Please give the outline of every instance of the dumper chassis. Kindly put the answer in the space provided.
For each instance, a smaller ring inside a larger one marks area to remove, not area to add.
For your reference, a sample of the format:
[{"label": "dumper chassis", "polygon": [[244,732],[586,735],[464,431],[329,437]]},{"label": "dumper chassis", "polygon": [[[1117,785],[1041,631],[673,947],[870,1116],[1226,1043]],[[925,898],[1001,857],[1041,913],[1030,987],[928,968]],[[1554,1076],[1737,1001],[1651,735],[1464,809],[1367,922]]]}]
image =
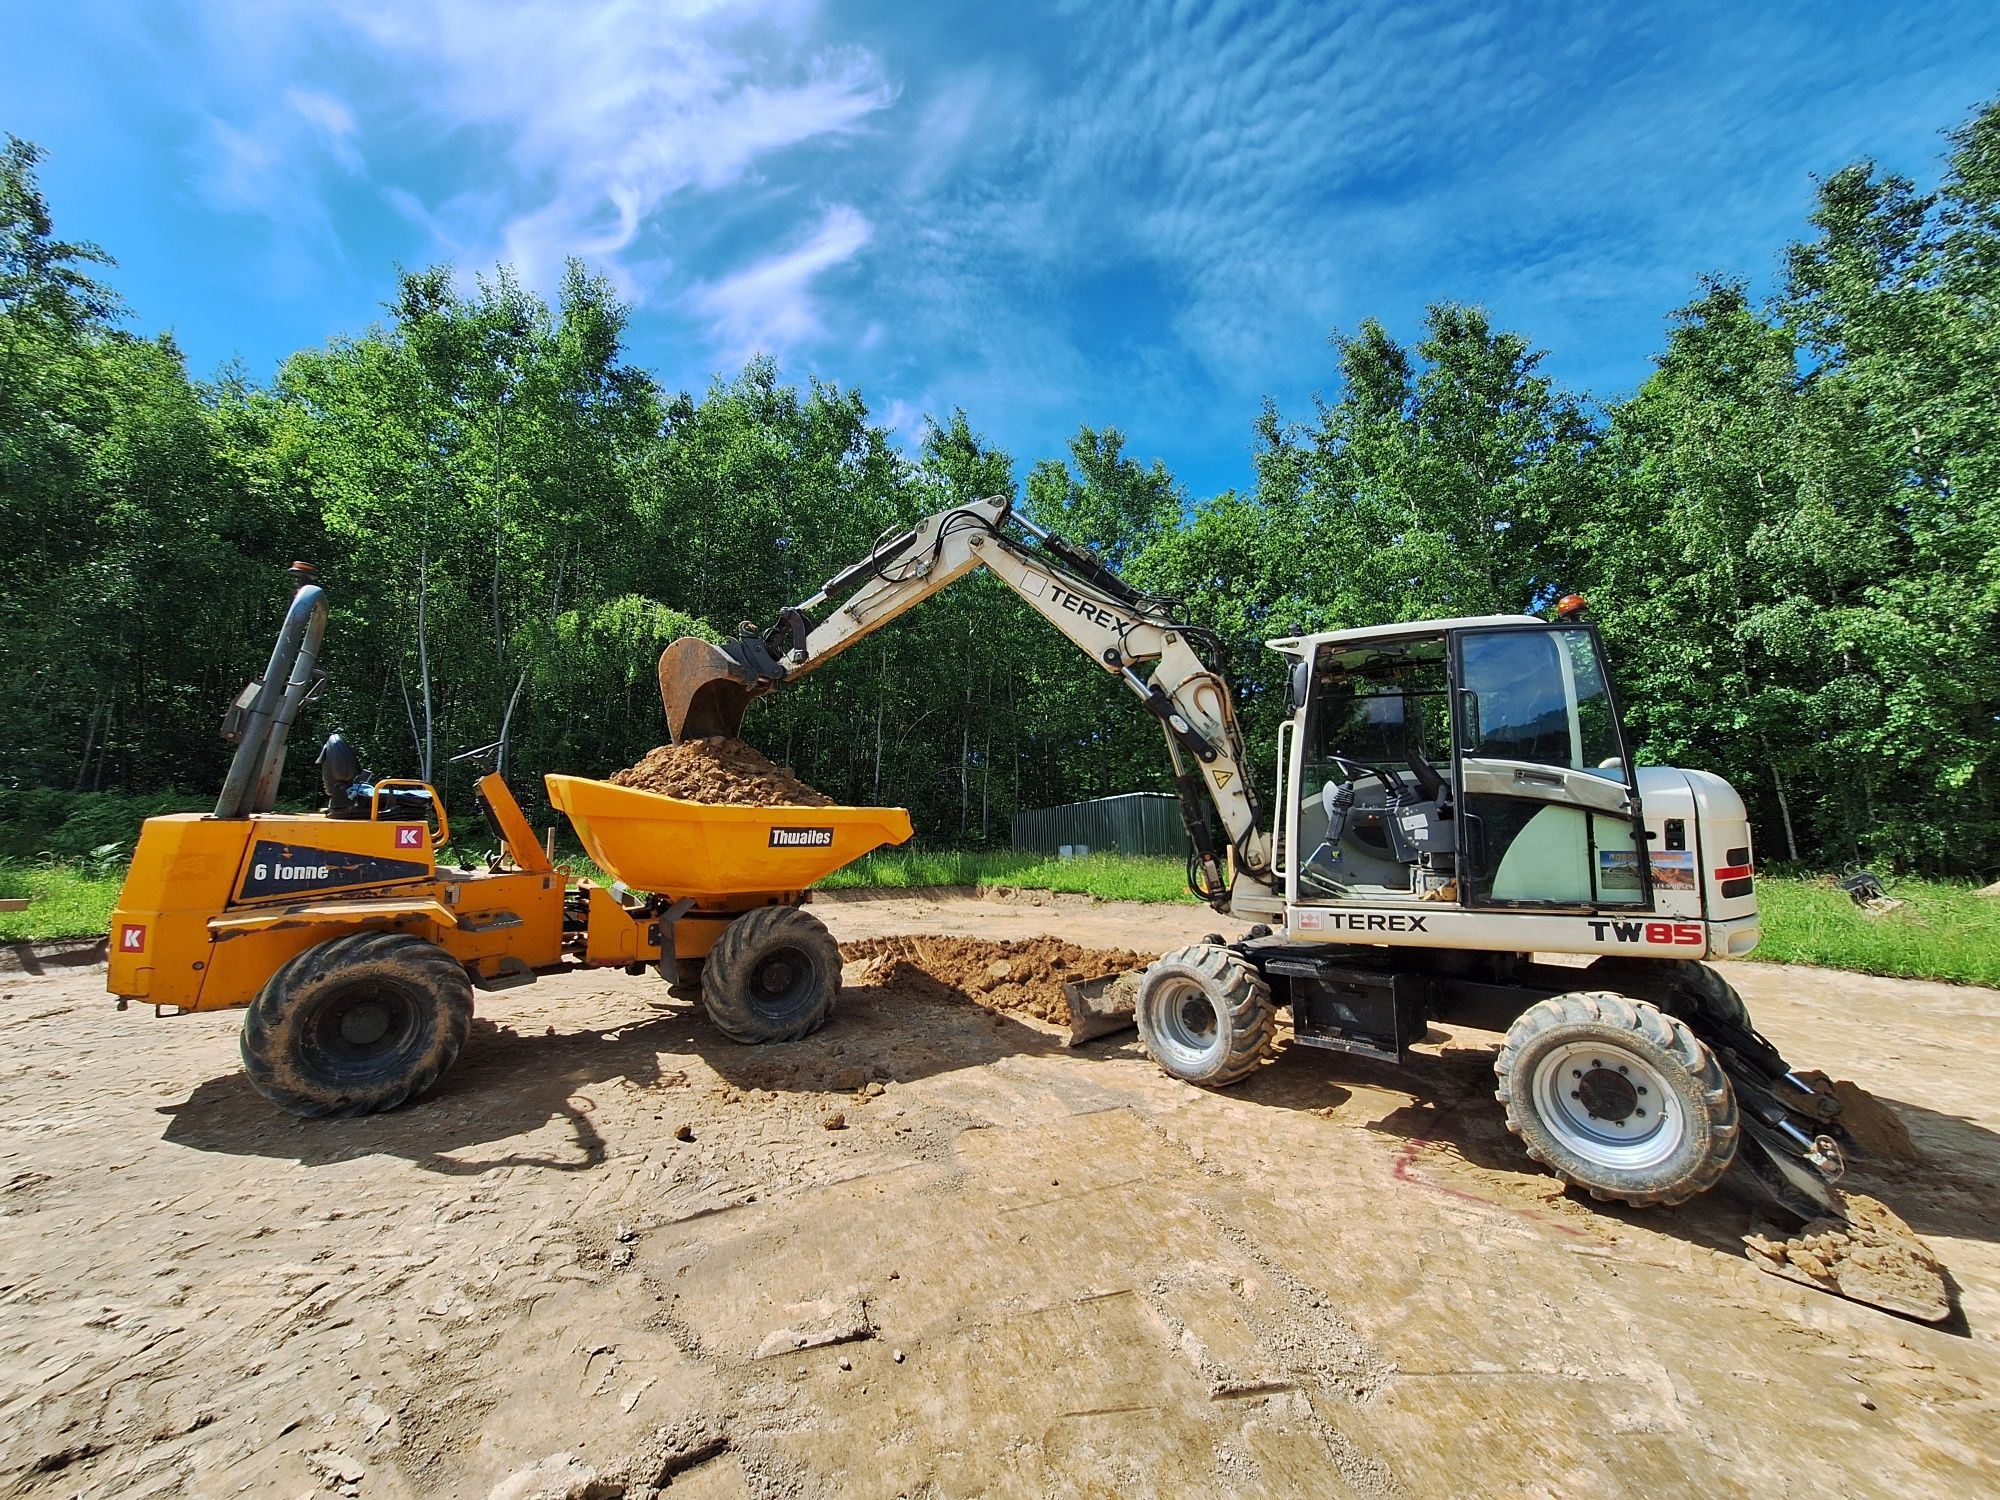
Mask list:
[{"label": "dumper chassis", "polygon": [[443,861],[451,826],[435,789],[419,781],[366,779],[351,746],[332,735],[319,756],[326,810],[303,814],[274,810],[290,727],[321,679],[315,663],[327,620],[324,594],[309,568],[295,564],[298,583],[265,674],[242,692],[223,727],[237,747],[214,812],[147,819],[111,920],[108,986],[122,1008],[135,999],[165,1014],[247,1006],[239,1044],[248,1080],[277,1107],[302,1116],[359,1116],[393,1108],[429,1089],[455,1061],[471,1030],[475,989],[494,991],[578,967],[660,972],[699,999],[719,1029],[737,1042],[793,1041],[823,1024],[839,992],[839,955],[830,933],[800,905],[814,880],[874,848],[910,837],[903,809],[706,806],[585,778],[550,774],[548,793],[611,882],[572,879],[536,837],[503,776],[489,771],[475,794],[499,845],[484,863],[454,868]]}]

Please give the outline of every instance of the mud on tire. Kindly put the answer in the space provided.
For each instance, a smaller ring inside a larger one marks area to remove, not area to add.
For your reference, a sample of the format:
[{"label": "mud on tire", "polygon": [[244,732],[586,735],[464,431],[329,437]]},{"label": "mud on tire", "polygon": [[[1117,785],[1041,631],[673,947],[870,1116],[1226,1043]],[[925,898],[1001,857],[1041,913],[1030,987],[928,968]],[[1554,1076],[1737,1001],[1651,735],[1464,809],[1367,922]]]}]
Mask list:
[{"label": "mud on tire", "polygon": [[1510,1028],[1496,1064],[1496,1098],[1505,1106],[1507,1122],[1531,1158],[1598,1199],[1618,1199],[1634,1206],[1679,1203],[1715,1185],[1735,1157],[1740,1131],[1738,1108],[1730,1083],[1706,1046],[1682,1023],[1652,1004],[1608,992],[1580,992],[1553,997],[1530,1008]]},{"label": "mud on tire", "polygon": [[1255,1070],[1270,1050],[1275,1031],[1275,1010],[1268,984],[1249,960],[1220,946],[1199,943],[1170,952],[1149,967],[1141,979],[1135,1003],[1136,1026],[1149,1055],[1167,1074],[1205,1087],[1221,1087],[1237,1082]]},{"label": "mud on tire", "polygon": [[1585,970],[1590,979],[1615,992],[1649,1001],[1671,1015],[1683,1016],[1700,1011],[1715,1019],[1754,1032],[1746,1004],[1734,987],[1709,965],[1691,959],[1645,960],[1612,956],[1597,959]]},{"label": "mud on tire", "polygon": [[470,1032],[473,988],[463,968],[442,949],[408,933],[365,931],[325,941],[294,957],[272,975],[246,1012],[240,1038],[241,1057],[252,1086],[279,1108],[303,1117],[358,1116],[392,1109],[431,1086],[455,1060]]},{"label": "mud on tire", "polygon": [[777,906],[756,909],[728,924],[701,967],[700,987],[705,1009],[715,1025],[735,1042],[754,1043],[797,1040],[819,1028],[832,1010],[840,982],[841,960],[832,936],[817,919],[797,907]]}]

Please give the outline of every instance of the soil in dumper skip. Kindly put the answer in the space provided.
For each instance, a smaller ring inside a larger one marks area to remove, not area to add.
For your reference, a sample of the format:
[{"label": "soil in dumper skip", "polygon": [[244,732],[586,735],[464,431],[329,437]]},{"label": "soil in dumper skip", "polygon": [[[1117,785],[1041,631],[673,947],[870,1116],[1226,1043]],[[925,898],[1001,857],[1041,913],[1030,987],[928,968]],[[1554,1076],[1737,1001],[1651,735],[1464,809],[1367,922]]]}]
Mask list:
[{"label": "soil in dumper skip", "polygon": [[656,747],[632,766],[606,778],[612,784],[711,805],[768,806],[831,806],[834,800],[800,780],[788,767],[780,766],[738,738],[704,738]]},{"label": "soil in dumper skip", "polygon": [[1156,956],[1131,951],[1089,949],[1049,936],[1017,941],[998,941],[935,935],[865,939],[841,945],[844,962],[865,965],[857,980],[899,997],[960,1002],[969,999],[982,1006],[1060,1026],[1070,1023],[1062,987],[1069,982],[1112,976],[1146,967]]}]

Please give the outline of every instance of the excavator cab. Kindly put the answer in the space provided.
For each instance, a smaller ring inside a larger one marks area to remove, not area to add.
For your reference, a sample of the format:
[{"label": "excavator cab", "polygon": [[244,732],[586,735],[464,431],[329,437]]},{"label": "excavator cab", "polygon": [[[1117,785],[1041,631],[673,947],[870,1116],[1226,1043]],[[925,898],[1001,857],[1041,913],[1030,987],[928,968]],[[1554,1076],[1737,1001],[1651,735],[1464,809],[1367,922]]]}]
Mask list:
[{"label": "excavator cab", "polygon": [[1340,632],[1301,643],[1296,826],[1301,850],[1295,900],[1307,903],[1429,903],[1526,910],[1645,906],[1650,901],[1651,873],[1640,791],[1595,632],[1589,625],[1498,616],[1487,620],[1423,622],[1386,632]]}]

